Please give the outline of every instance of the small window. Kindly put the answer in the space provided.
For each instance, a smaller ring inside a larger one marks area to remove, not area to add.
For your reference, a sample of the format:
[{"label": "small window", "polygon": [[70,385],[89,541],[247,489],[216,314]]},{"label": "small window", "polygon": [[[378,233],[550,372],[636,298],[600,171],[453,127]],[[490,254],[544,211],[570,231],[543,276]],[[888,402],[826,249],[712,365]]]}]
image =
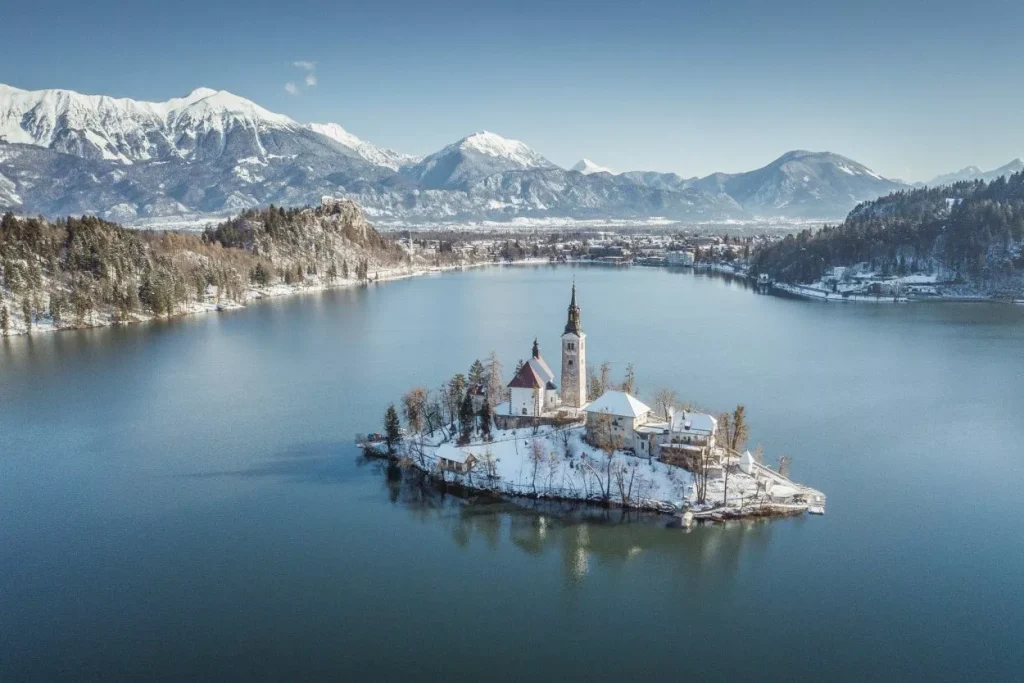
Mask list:
[{"label": "small window", "polygon": [[527,409],[525,406],[522,410],[522,415],[527,415]]},{"label": "small window", "polygon": [[571,367],[573,366],[573,362],[570,358],[568,361],[568,366]]}]

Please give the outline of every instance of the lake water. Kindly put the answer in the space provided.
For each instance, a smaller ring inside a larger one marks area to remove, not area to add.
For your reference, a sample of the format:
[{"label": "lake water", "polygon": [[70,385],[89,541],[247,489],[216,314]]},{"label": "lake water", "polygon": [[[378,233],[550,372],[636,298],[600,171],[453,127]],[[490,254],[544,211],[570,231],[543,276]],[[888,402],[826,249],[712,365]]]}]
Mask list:
[{"label": "lake water", "polygon": [[[761,296],[726,280],[662,270],[546,267],[490,268],[259,303],[241,311],[120,329],[91,330],[0,342],[0,680],[120,678],[151,679],[543,680],[722,679],[750,680],[1019,679],[1024,665],[1024,532],[1020,526],[1024,464],[1024,308],[984,304],[832,305]],[[536,337],[557,373],[558,345],[573,275],[578,283],[590,363],[611,360],[617,374],[633,360],[642,398],[667,385],[684,398],[720,412],[745,403],[754,443],[764,444],[767,462],[792,455],[794,477],[827,493],[828,515],[682,531],[647,522],[619,523],[618,513],[568,518],[510,505],[471,506],[385,475],[379,466],[360,462],[352,435],[379,429],[385,406],[413,384],[433,386],[496,349],[508,373]]]}]

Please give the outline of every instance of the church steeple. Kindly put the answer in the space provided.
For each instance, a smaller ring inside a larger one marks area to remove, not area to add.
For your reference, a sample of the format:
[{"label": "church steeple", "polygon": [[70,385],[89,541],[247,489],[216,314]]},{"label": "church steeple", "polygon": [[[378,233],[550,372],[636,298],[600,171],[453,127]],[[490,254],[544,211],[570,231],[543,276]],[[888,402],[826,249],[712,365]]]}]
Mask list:
[{"label": "church steeple", "polygon": [[582,334],[582,327],[580,317],[580,308],[577,303],[575,283],[573,282],[571,298],[570,304],[568,308],[568,317],[564,332],[566,334],[572,333],[578,335]]},{"label": "church steeple", "polygon": [[582,330],[580,315],[580,308],[577,302],[575,282],[573,282],[572,293],[568,311],[567,321],[562,338],[562,405],[569,407],[581,408],[587,402],[586,351],[586,336]]}]

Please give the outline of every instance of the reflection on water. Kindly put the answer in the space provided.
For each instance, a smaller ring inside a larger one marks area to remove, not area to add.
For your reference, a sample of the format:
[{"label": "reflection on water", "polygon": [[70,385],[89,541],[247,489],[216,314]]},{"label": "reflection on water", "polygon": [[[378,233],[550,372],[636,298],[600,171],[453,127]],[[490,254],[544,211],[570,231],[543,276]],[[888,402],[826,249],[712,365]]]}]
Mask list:
[{"label": "reflection on water", "polygon": [[547,553],[559,553],[563,581],[568,586],[583,581],[595,562],[608,567],[629,562],[643,554],[655,554],[689,582],[710,581],[717,585],[733,576],[744,552],[755,552],[769,544],[774,524],[804,524],[806,518],[736,520],[684,529],[670,516],[577,504],[526,499],[495,499],[479,496],[463,497],[445,492],[417,470],[405,470],[359,456],[362,466],[371,467],[378,473],[387,499],[420,523],[443,526],[458,547],[478,542],[493,550],[498,549],[503,540],[526,555],[541,556]]}]

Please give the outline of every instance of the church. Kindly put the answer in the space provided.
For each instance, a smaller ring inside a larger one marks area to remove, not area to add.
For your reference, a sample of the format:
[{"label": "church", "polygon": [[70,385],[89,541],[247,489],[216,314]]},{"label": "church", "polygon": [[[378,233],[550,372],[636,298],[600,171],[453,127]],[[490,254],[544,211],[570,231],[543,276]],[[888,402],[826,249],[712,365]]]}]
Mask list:
[{"label": "church", "polygon": [[534,340],[531,356],[520,364],[519,369],[508,385],[509,399],[494,410],[495,421],[501,429],[552,423],[566,419],[575,419],[587,402],[586,336],[583,332],[575,285],[573,284],[566,324],[561,339],[561,390],[555,382],[555,375],[542,356],[538,341]]}]

